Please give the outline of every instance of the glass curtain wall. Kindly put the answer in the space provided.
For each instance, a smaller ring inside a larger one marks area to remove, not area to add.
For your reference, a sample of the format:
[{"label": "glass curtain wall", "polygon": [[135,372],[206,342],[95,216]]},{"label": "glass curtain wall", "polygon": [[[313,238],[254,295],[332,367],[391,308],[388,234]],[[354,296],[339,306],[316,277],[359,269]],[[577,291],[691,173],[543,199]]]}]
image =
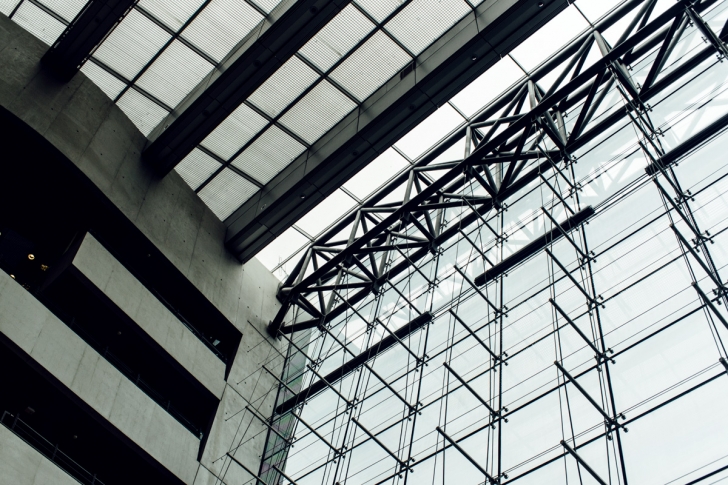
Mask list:
[{"label": "glass curtain wall", "polygon": [[[714,483],[728,478],[728,367],[725,344],[728,337],[728,300],[723,279],[728,261],[728,134],[728,66],[724,38],[728,1],[667,1],[629,0],[486,107],[468,124],[418,159],[414,166],[374,195],[310,246],[280,290],[283,308],[268,330],[290,343],[287,362],[276,390],[278,402],[269,417],[265,463],[249,483],[346,484],[429,484],[558,483],[591,484]],[[261,436],[240,435],[236,446]]]}]

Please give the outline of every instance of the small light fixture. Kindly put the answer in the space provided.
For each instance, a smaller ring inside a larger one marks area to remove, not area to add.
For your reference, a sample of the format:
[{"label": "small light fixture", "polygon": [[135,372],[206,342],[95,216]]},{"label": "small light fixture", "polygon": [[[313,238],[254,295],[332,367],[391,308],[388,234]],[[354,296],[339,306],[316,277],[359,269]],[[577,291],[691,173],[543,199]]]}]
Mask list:
[{"label": "small light fixture", "polygon": [[472,61],[476,61],[478,59],[476,55],[472,55],[471,59]]},{"label": "small light fixture", "polygon": [[34,254],[30,253],[32,254],[28,254],[28,259],[32,261],[36,258],[35,257]]},{"label": "small light fixture", "polygon": [[300,200],[301,198],[302,200],[306,198],[305,194],[301,194],[300,196]]},{"label": "small light fixture", "polygon": [[216,347],[220,342],[218,339],[215,339],[212,343],[212,345]]},{"label": "small light fixture", "polygon": [[14,274],[10,274],[10,276],[12,279],[16,279],[15,275]]},{"label": "small light fixture", "polygon": [[539,8],[542,8],[544,6],[544,2],[539,2],[538,5]]},{"label": "small light fixture", "polygon": [[47,271],[49,267],[47,265],[43,264],[42,263],[40,267],[41,269],[41,270],[45,272],[46,271]]}]

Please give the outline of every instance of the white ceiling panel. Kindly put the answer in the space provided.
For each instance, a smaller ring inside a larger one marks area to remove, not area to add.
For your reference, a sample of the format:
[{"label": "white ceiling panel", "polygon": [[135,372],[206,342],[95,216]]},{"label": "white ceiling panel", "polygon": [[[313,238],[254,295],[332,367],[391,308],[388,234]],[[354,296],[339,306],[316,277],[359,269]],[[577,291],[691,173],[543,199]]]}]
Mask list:
[{"label": "white ceiling panel", "polygon": [[305,150],[305,147],[276,126],[271,126],[262,134],[233,161],[233,165],[242,170],[263,184],[269,181]]},{"label": "white ceiling panel", "polygon": [[84,7],[87,3],[87,0],[42,0],[42,4],[65,19],[66,21],[71,22]]},{"label": "white ceiling panel", "polygon": [[418,55],[436,40],[452,26],[472,10],[464,0],[414,0],[385,25],[385,29],[403,44],[413,55]]},{"label": "white ceiling panel", "polygon": [[205,0],[140,0],[138,6],[150,13],[174,31],[178,31],[203,4]]},{"label": "white ceiling panel", "polygon": [[52,45],[65,29],[63,24],[39,8],[26,0],[20,6],[13,17],[14,21],[37,37],[48,45]]},{"label": "white ceiling panel", "polygon": [[116,98],[126,85],[126,84],[93,62],[87,62],[82,66],[81,71],[83,73],[99,87],[109,98],[114,99]]},{"label": "white ceiling panel", "polygon": [[300,59],[294,56],[287,61],[247,99],[271,117],[275,117],[318,78],[317,74]]},{"label": "white ceiling panel", "polygon": [[138,11],[132,10],[126,17],[110,34],[94,53],[94,57],[113,69],[130,81],[155,55],[168,41],[171,37],[165,31]]},{"label": "white ceiling panel", "polygon": [[224,220],[255,193],[258,189],[256,186],[230,169],[226,168],[221,172],[202,189],[198,194],[203,201],[213,212],[220,220]]},{"label": "white ceiling panel", "polygon": [[246,2],[239,0],[213,0],[182,33],[183,37],[219,62],[263,19],[262,15]]},{"label": "white ceiling panel", "polygon": [[247,105],[243,104],[227,117],[202,143],[203,146],[222,158],[228,160],[256,134],[266,126],[268,121]]},{"label": "white ceiling panel", "polygon": [[357,8],[349,4],[312,38],[299,52],[302,55],[323,71],[327,71],[348,52],[375,27]]},{"label": "white ceiling panel", "polygon": [[403,68],[412,58],[383,32],[378,31],[332,72],[330,77],[359,100],[363,101]]},{"label": "white ceiling panel", "polygon": [[405,0],[356,0],[355,3],[361,7],[379,23],[383,22],[393,11],[405,2]]},{"label": "white ceiling panel", "polygon": [[212,70],[213,66],[178,40],[175,40],[170,44],[139,79],[137,83],[140,87],[162,101],[169,106],[174,107],[197,86],[204,77]]},{"label": "white ceiling panel", "polygon": [[117,104],[144,135],[147,136],[167,115],[169,112],[139,92],[132,88],[127,91],[119,100]]},{"label": "white ceiling panel", "polygon": [[205,153],[196,148],[175,167],[176,172],[180,175],[191,188],[195,190],[214,173],[221,168],[221,164]]},{"label": "white ceiling panel", "polygon": [[311,145],[316,141],[357,106],[355,102],[330,83],[324,80],[318,84],[287,112],[281,117],[280,122]]}]

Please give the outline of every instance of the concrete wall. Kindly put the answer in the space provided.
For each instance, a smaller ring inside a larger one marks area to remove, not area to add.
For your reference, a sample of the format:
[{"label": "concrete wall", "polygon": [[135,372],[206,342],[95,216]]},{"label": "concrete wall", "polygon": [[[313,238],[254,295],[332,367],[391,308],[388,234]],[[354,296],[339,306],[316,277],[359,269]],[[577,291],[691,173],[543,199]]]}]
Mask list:
[{"label": "concrete wall", "polygon": [[267,431],[244,407],[249,404],[268,417],[274,404],[277,381],[261,369],[262,363],[276,373],[281,373],[283,344],[268,337],[264,329],[280,307],[275,297],[279,281],[255,258],[243,266],[224,249],[225,227],[174,171],[160,181],[147,170],[140,157],[147,140],[101,90],[79,73],[68,84],[61,84],[47,74],[38,62],[48,46],[0,14],[0,104],[32,127],[68,157],[176,267],[243,333],[240,346],[221,394],[221,402],[201,460],[197,463],[198,441],[51,314],[41,304],[4,274],[0,274],[0,330],[112,423],[186,483],[201,485],[246,483],[251,477],[228,458],[228,452],[257,472]]},{"label": "concrete wall", "polygon": [[0,425],[0,485],[77,485],[79,482],[41,454],[4,426]]},{"label": "concrete wall", "polygon": [[77,396],[160,463],[186,483],[192,483],[196,472],[196,459],[199,447],[199,440],[88,345],[29,293],[5,273],[0,272],[0,332],[12,341]]},{"label": "concrete wall", "polygon": [[220,399],[224,389],[225,364],[202,342],[91,235],[87,233],[72,263],[85,276],[143,330],[214,395]]},{"label": "concrete wall", "polygon": [[[147,140],[126,116],[95,84],[80,73],[67,84],[59,83],[45,71],[38,61],[47,49],[45,44],[0,13],[0,104],[41,134],[70,159],[229,320],[239,328],[245,326],[249,312],[245,289],[255,283],[245,282],[248,265],[243,266],[224,249],[225,227],[176,173],[172,172],[161,180],[154,176],[141,161],[141,153]],[[267,275],[265,285],[277,284],[274,277]]]}]

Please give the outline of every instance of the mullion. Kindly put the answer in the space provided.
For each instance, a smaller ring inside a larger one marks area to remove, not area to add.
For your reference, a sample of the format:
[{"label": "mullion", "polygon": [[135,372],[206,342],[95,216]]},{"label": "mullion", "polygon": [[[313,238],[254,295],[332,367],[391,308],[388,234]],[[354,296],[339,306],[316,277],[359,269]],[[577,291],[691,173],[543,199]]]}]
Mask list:
[{"label": "mullion", "polygon": [[409,4],[413,1],[411,0],[406,0],[391,13],[380,23],[375,20],[369,13],[355,2],[352,2],[353,6],[373,23],[391,40],[413,59],[416,59],[417,56],[413,53],[395,37],[392,35],[385,29],[384,25],[388,22]]},{"label": "mullion", "polygon": [[[127,84],[130,82],[122,75],[115,71],[115,70],[96,58],[93,57],[88,60],[117,79]],[[153,95],[137,85],[131,87],[132,88],[162,108],[170,112],[171,112],[173,108],[169,106],[161,100],[160,100]]]},{"label": "mullion", "polygon": [[[42,3],[38,0],[26,0],[31,4],[37,7],[67,27],[69,25],[69,21],[53,10]],[[21,5],[19,3],[18,7]]]}]

